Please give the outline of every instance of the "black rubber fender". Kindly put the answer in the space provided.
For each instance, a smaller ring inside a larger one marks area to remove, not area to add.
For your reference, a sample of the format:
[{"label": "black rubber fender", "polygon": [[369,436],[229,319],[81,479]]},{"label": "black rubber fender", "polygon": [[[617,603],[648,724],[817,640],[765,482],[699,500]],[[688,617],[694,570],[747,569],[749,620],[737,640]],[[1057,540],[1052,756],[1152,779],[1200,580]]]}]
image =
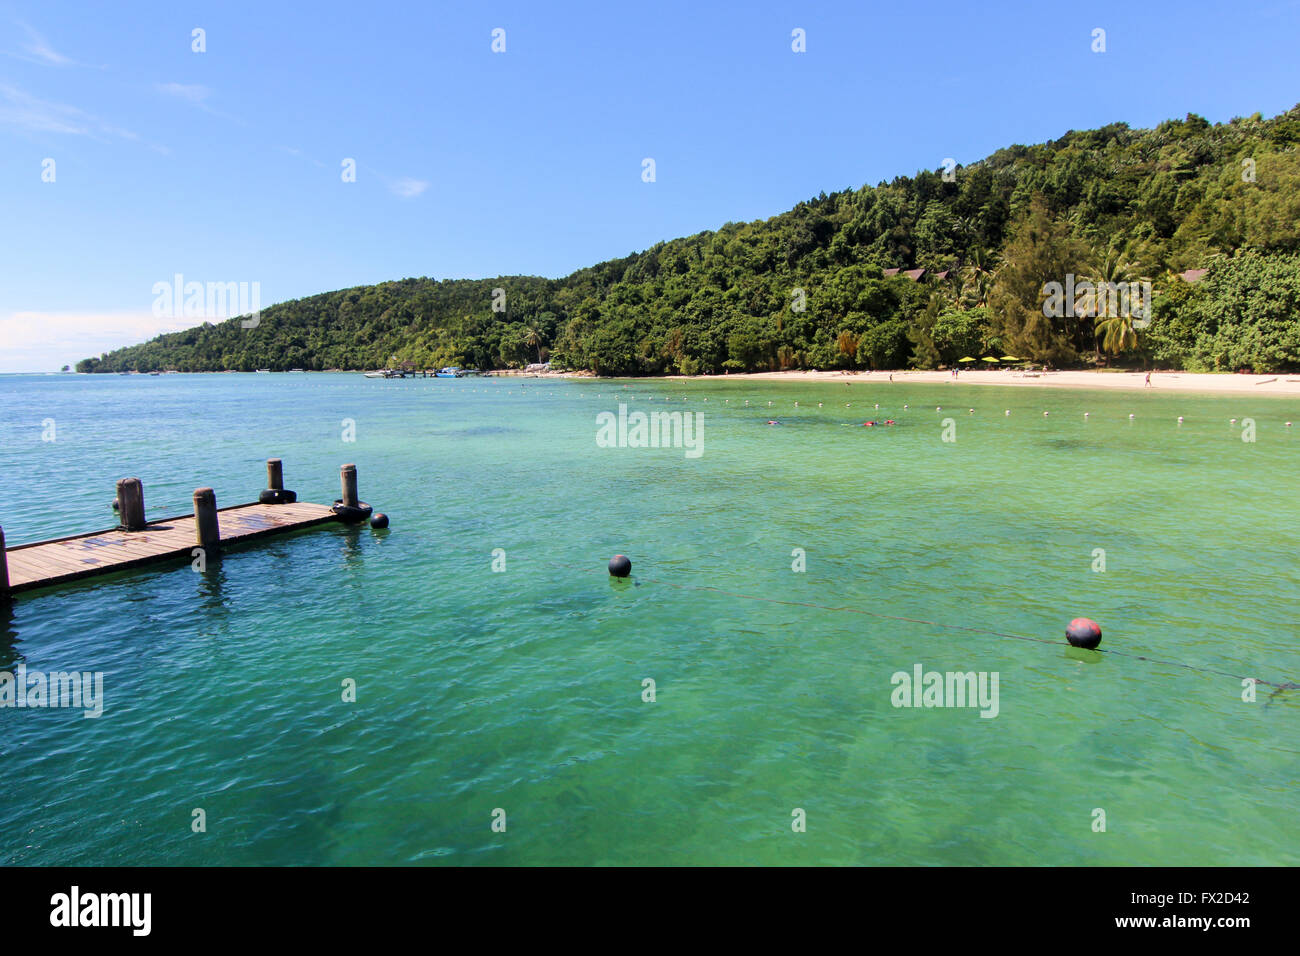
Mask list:
[{"label": "black rubber fender", "polygon": [[274,505],[295,503],[297,500],[296,492],[290,490],[278,489],[265,489],[259,493],[259,503]]},{"label": "black rubber fender", "polygon": [[341,499],[335,499],[332,510],[346,522],[351,523],[358,523],[367,520],[373,512],[373,507],[363,502],[357,507],[344,506]]}]

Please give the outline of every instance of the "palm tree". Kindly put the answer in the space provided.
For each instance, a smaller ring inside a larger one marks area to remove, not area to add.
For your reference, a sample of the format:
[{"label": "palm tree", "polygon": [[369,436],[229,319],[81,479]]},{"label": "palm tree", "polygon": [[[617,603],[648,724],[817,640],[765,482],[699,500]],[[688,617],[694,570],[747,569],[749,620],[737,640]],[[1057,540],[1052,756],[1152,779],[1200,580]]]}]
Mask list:
[{"label": "palm tree", "polygon": [[993,255],[981,247],[974,247],[968,261],[962,272],[962,293],[974,299],[976,307],[987,305],[988,297],[996,277]]},{"label": "palm tree", "polygon": [[1137,334],[1133,327],[1132,316],[1115,315],[1097,319],[1094,327],[1100,349],[1115,354],[1136,348],[1138,343]]},{"label": "palm tree", "polygon": [[1120,247],[1112,246],[1103,253],[1095,251],[1088,264],[1089,276],[1093,283],[1093,291],[1081,295],[1075,302],[1076,313],[1086,315],[1095,315],[1107,303],[1100,291],[1112,284],[1132,282],[1137,276],[1138,268],[1132,260],[1130,246],[1126,244]]},{"label": "palm tree", "polygon": [[541,364],[540,346],[542,341],[542,333],[537,329],[533,327],[529,327],[525,329],[525,336],[524,341],[526,346],[537,348],[538,360],[538,364]]},{"label": "palm tree", "polygon": [[1078,297],[1075,303],[1076,314],[1094,317],[1094,339],[1097,357],[1101,358],[1102,350],[1114,354],[1135,348],[1138,342],[1132,314],[1120,314],[1130,311],[1111,299],[1110,290],[1121,283],[1131,283],[1139,279],[1132,242],[1118,246],[1112,245],[1105,252],[1094,251],[1088,266],[1092,287]]}]

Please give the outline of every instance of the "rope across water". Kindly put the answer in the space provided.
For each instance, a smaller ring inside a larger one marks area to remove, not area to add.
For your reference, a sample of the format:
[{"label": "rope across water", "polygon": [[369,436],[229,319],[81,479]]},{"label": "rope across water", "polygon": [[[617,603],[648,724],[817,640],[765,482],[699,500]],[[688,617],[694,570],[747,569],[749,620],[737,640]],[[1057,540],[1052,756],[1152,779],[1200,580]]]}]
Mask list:
[{"label": "rope across water", "polygon": [[[680,590],[710,592],[734,598],[792,607],[802,607],[827,611],[860,615],[878,619],[925,625],[942,629],[982,634],[1001,638],[1068,647],[1066,642],[1052,639],[1018,634],[974,626],[950,624],[921,618],[885,614],[854,607],[827,605],[813,602],[795,601],[737,592],[709,585],[695,585],[658,579],[638,578],[641,583],[664,586]],[[1181,668],[1197,672],[1232,678],[1239,681],[1250,680],[1276,689],[1273,696],[1286,690],[1300,689],[1300,683],[1289,681],[1271,681],[1184,662],[1157,658],[1110,649],[1099,648],[1093,652]],[[562,564],[551,565],[569,570],[594,571],[599,569]]]}]

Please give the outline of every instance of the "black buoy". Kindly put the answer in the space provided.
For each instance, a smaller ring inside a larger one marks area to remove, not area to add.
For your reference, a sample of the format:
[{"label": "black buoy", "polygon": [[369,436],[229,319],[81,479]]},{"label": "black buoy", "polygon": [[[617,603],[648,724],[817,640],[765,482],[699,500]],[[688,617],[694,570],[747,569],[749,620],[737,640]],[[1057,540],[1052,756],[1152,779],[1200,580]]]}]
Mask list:
[{"label": "black buoy", "polygon": [[1067,640],[1072,646],[1091,650],[1097,648],[1101,641],[1102,634],[1100,626],[1093,620],[1086,618],[1076,618],[1067,626],[1066,633]]},{"label": "black buoy", "polygon": [[630,559],[620,553],[609,560],[608,568],[610,575],[615,577],[624,578],[630,576],[631,566]]},{"label": "black buoy", "polygon": [[375,529],[384,529],[388,527],[389,523],[389,519],[387,515],[383,513],[374,513],[370,519],[370,526]]},{"label": "black buoy", "polygon": [[119,510],[119,503],[115,498],[111,505],[112,510],[116,512]]}]

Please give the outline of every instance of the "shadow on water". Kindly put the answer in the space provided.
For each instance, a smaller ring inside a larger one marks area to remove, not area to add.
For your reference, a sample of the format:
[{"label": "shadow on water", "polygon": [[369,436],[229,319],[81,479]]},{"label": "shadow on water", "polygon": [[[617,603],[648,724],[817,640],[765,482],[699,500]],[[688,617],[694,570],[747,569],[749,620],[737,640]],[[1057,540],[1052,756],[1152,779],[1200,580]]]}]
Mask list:
[{"label": "shadow on water", "polygon": [[345,524],[337,533],[341,541],[340,551],[344,558],[345,565],[349,567],[358,567],[363,563],[364,553],[361,544],[361,540],[365,523]]},{"label": "shadow on water", "polygon": [[14,605],[12,599],[8,597],[0,597],[0,669],[8,670],[24,659],[16,646],[18,642],[18,632],[15,624]]},{"label": "shadow on water", "polygon": [[213,558],[209,559],[202,570],[195,569],[198,579],[197,594],[199,606],[205,615],[224,616],[228,609],[228,604],[225,593],[225,587],[227,583],[227,577],[222,557],[218,554]]}]

